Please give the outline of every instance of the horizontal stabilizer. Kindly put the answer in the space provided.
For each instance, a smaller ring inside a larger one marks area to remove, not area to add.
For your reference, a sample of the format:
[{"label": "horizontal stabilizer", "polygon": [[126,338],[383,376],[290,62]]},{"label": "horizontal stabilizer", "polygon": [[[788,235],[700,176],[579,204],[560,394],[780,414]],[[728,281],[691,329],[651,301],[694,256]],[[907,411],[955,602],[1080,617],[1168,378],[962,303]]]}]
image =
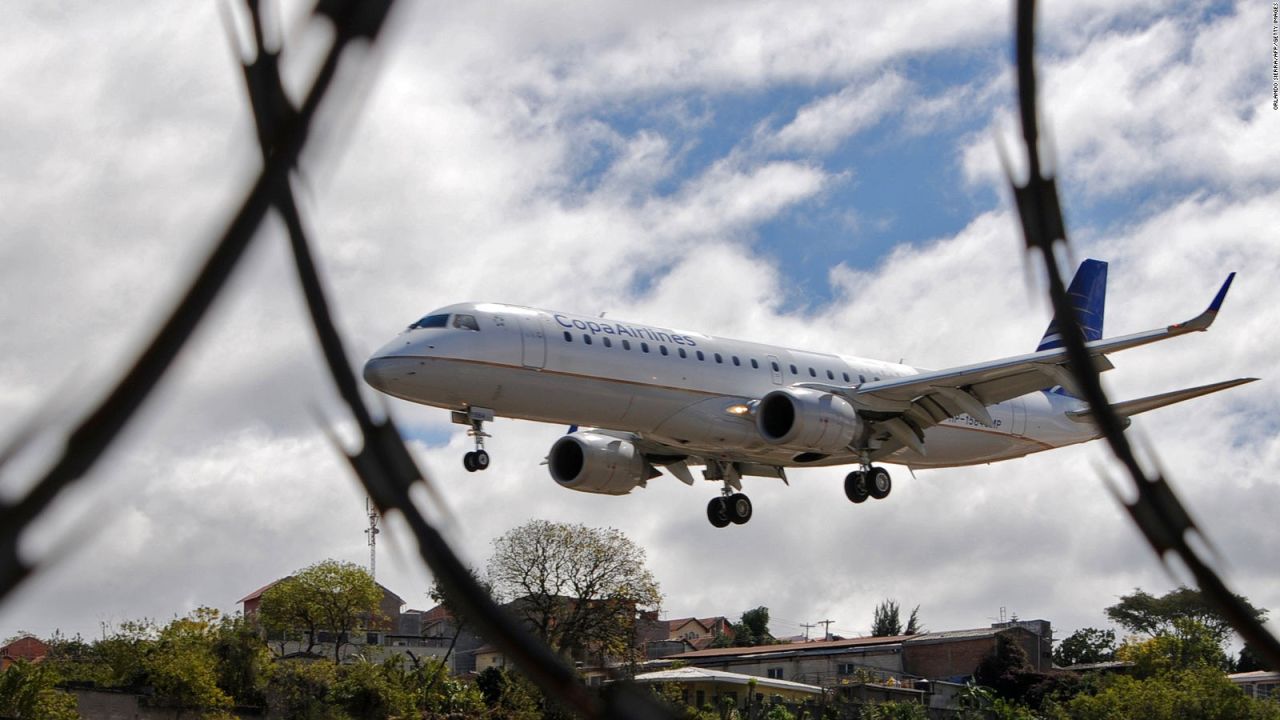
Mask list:
[{"label": "horizontal stabilizer", "polygon": [[[1119,403],[1113,404],[1112,408],[1120,417],[1129,417],[1155,409],[1252,382],[1258,378],[1241,378],[1238,379],[1174,391]],[[1092,421],[1093,415],[1091,408],[1065,413],[1070,419],[1081,422]]]}]

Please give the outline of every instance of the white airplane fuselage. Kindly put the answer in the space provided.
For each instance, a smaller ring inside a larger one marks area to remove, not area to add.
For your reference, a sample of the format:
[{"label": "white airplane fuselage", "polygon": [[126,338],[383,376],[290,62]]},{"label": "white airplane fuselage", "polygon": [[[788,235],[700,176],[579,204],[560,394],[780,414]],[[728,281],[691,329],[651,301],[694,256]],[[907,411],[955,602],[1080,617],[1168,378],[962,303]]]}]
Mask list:
[{"label": "white airplane fuselage", "polygon": [[[492,303],[465,303],[442,308],[427,317],[448,316],[445,327],[411,327],[378,351],[367,363],[364,377],[379,390],[406,400],[457,411],[484,407],[498,416],[566,425],[580,425],[628,433],[697,458],[752,462],[775,467],[837,465],[861,462],[854,450],[806,454],[765,441],[751,416],[752,404],[770,392],[804,383],[827,384],[854,388],[864,383],[916,375],[923,371],[906,365],[734,340],[616,320]],[[995,462],[1098,438],[1094,424],[1067,416],[1083,403],[1062,393],[1038,391],[988,406],[990,426],[964,413],[922,430],[925,452],[902,446],[877,459],[916,468],[950,467]],[[474,318],[474,327],[455,327],[458,316]]]}]

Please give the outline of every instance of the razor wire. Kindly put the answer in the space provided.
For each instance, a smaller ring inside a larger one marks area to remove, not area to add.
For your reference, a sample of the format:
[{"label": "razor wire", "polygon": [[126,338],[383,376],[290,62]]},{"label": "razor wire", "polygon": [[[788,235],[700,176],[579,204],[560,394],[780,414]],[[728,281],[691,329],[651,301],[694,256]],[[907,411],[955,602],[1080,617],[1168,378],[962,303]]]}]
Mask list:
[{"label": "razor wire", "polygon": [[1126,503],[1114,483],[1107,485],[1158,556],[1166,564],[1171,554],[1182,560],[1205,597],[1228,619],[1237,633],[1275,669],[1280,669],[1280,642],[1258,620],[1240,596],[1232,592],[1207,559],[1189,541],[1193,534],[1205,537],[1159,468],[1150,474],[1141,467],[1125,432],[1125,425],[1113,408],[1101,384],[1100,374],[1089,356],[1078,319],[1067,293],[1058,265],[1057,250],[1070,248],[1055,179],[1044,175],[1040,158],[1036,78],[1034,62],[1034,0],[1019,0],[1016,13],[1016,51],[1017,93],[1022,137],[1028,161],[1028,177],[1025,185],[1019,186],[1007,170],[1028,253],[1038,251],[1044,266],[1050,300],[1060,324],[1070,372],[1092,411],[1092,416],[1104,438],[1132,482],[1137,499]]},{"label": "razor wire", "polygon": [[[0,601],[37,569],[19,556],[19,538],[62,492],[82,480],[148,397],[207,312],[271,208],[284,219],[307,306],[336,389],[355,419],[363,442],[358,452],[342,452],[381,512],[400,511],[418,543],[420,556],[436,577],[449,601],[555,702],[586,717],[674,717],[645,692],[623,684],[600,699],[590,693],[563,660],[500,609],[410,498],[410,489],[420,482],[436,497],[430,478],[419,470],[390,417],[376,421],[364,403],[332,319],[291,187],[291,178],[322,103],[328,103],[340,58],[356,42],[375,43],[394,1],[317,0],[310,19],[326,19],[336,31],[304,100],[295,108],[285,95],[279,73],[279,54],[266,48],[259,0],[247,0],[254,58],[241,60],[263,161],[262,169],[185,293],[118,383],[71,431],[59,455],[26,493],[13,502],[0,500]],[[1280,667],[1280,644],[1250,613],[1188,542],[1187,533],[1199,531],[1165,479],[1142,472],[1091,363],[1056,264],[1054,246],[1068,244],[1055,182],[1042,175],[1037,145],[1033,20],[1034,0],[1020,0],[1017,10],[1016,43],[1019,106],[1030,171],[1026,186],[1012,185],[1028,251],[1038,249],[1045,264],[1050,296],[1059,319],[1072,371],[1108,443],[1135,483],[1139,499],[1124,506],[1158,555],[1174,552],[1187,564],[1204,594],[1230,619],[1237,632],[1275,667]],[[0,469],[48,429],[37,419],[24,426],[0,453]]]}]

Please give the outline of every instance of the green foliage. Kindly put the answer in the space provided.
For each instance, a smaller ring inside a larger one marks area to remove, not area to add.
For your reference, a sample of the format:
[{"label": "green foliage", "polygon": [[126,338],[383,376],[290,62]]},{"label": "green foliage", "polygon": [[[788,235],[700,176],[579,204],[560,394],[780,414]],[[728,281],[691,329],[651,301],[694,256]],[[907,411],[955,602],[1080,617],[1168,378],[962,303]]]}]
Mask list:
[{"label": "green foliage", "polygon": [[24,661],[18,661],[0,674],[0,717],[16,718],[20,720],[74,720],[80,718],[76,700],[73,696],[55,689],[55,685],[60,679],[52,667],[44,663],[30,664]]},{"label": "green foliage", "polygon": [[211,650],[217,662],[218,686],[233,698],[236,704],[248,706],[262,706],[266,703],[265,693],[272,665],[272,656],[256,628],[238,613],[221,619],[211,637]]},{"label": "green foliage", "polygon": [[[1192,620],[1207,628],[1215,643],[1222,645],[1231,636],[1232,629],[1227,619],[1209,603],[1200,591],[1185,587],[1180,587],[1158,598],[1137,588],[1131,595],[1122,596],[1119,603],[1106,608],[1106,614],[1113,621],[1132,632],[1151,636],[1176,634],[1178,630],[1177,620]],[[1267,610],[1252,606],[1244,596],[1236,596],[1253,616],[1261,621],[1266,619]]]},{"label": "green foliage", "polygon": [[1053,661],[1058,665],[1064,667],[1077,664],[1106,662],[1114,659],[1116,648],[1116,636],[1113,630],[1103,630],[1092,628],[1080,628],[1056,645],[1053,650]]},{"label": "green foliage", "polygon": [[743,612],[739,623],[730,624],[733,631],[731,640],[726,638],[732,646],[745,647],[774,644],[777,642],[768,630],[769,618],[769,609],[763,605]]},{"label": "green foliage", "polygon": [[920,606],[916,605],[912,610],[909,616],[908,622],[903,634],[908,635],[922,634],[925,630],[921,624],[919,618],[919,612]]},{"label": "green foliage", "polygon": [[1146,679],[1114,674],[1103,679],[1097,693],[1081,693],[1054,710],[1051,717],[1075,720],[1111,720],[1115,718],[1142,718],[1146,720],[1280,720],[1280,704],[1249,698],[1219,671],[1203,667],[1198,669],[1177,671]]},{"label": "green foliage", "polygon": [[488,576],[498,594],[512,599],[511,609],[553,648],[571,657],[584,659],[588,656],[629,657],[636,644],[637,610],[658,607],[662,599],[656,579],[645,565],[645,551],[617,529],[533,520],[508,532],[494,541],[494,552],[488,563]]},{"label": "green foliage", "polygon": [[900,702],[887,702],[869,706],[868,711],[864,716],[871,720],[926,720],[928,716],[924,705],[918,703]]},{"label": "green foliage", "polygon": [[518,674],[505,669],[490,667],[479,673],[476,679],[476,685],[482,696],[484,704],[489,708],[492,717],[507,718],[514,720],[532,720],[539,717],[537,692],[527,680]]},{"label": "green foliage", "polygon": [[275,668],[267,694],[273,713],[277,713],[286,720],[336,720],[345,716],[340,710],[329,702],[331,690],[337,681],[337,667],[331,663],[285,660],[275,662]]},{"label": "green foliage", "polygon": [[401,672],[397,661],[393,660],[381,666],[363,661],[341,667],[337,679],[330,692],[332,702],[345,710],[348,715],[357,720],[379,720],[383,718],[403,718],[412,716],[415,711],[415,705],[408,678]]},{"label": "green foliage", "polygon": [[232,698],[218,686],[218,659],[212,649],[220,618],[218,611],[210,608],[200,608],[187,617],[176,619],[160,631],[154,645],[144,655],[143,666],[148,684],[154,687],[157,699],[177,707],[210,710],[229,709],[233,704]]},{"label": "green foliage", "polygon": [[887,599],[876,605],[871,630],[871,637],[884,637],[901,635],[902,627],[899,604],[895,600]]},{"label": "green foliage", "polygon": [[795,715],[783,705],[779,704],[775,704],[770,707],[764,716],[765,720],[795,720]]},{"label": "green foliage", "polygon": [[1132,673],[1140,679],[1174,671],[1202,668],[1212,668],[1221,672],[1229,668],[1229,659],[1215,638],[1214,631],[1193,619],[1187,618],[1177,618],[1172,621],[1170,632],[1162,632],[1147,640],[1129,639],[1116,652],[1117,659],[1136,663]]},{"label": "green foliage", "polygon": [[290,577],[276,583],[263,593],[257,619],[269,633],[303,632],[308,641],[307,652],[311,652],[317,642],[316,633],[326,630],[334,636],[333,658],[335,663],[340,661],[342,649],[351,633],[365,629],[382,617],[378,607],[383,596],[382,591],[364,568],[349,562],[325,560],[298,571]]}]

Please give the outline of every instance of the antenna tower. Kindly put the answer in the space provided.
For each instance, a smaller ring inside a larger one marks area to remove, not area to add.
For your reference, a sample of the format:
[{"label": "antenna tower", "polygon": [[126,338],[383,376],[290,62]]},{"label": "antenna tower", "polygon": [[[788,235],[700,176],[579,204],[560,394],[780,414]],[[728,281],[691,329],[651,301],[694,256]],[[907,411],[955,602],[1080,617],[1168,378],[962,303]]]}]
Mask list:
[{"label": "antenna tower", "polygon": [[369,524],[365,532],[368,537],[369,555],[369,570],[370,576],[376,580],[376,537],[380,531],[378,527],[380,515],[376,507],[369,498],[366,498],[366,508],[368,516]]}]

